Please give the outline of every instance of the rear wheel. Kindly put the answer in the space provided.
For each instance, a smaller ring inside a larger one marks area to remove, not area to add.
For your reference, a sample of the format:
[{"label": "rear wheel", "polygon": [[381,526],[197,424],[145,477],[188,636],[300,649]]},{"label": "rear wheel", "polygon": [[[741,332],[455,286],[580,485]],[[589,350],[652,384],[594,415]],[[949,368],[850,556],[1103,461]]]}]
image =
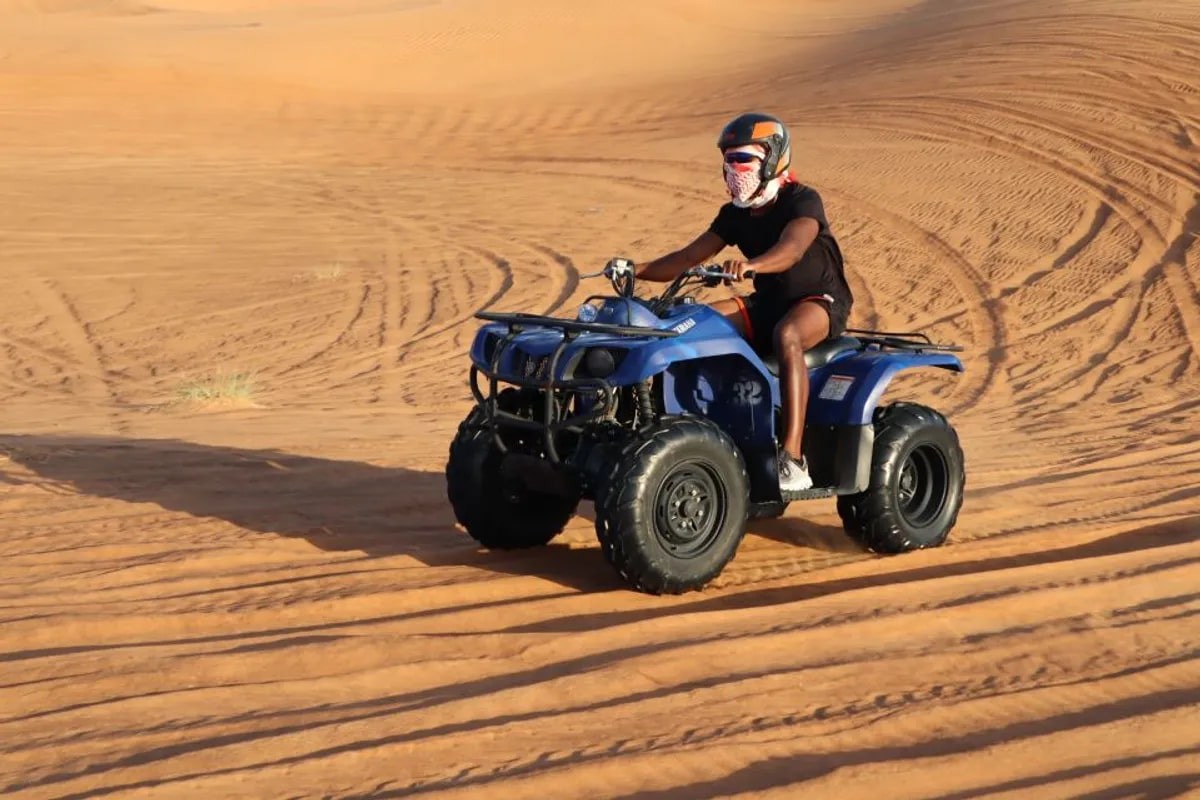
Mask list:
[{"label": "rear wheel", "polygon": [[632,587],[652,594],[680,593],[700,588],[717,576],[734,556],[745,531],[749,481],[743,458],[733,441],[716,426],[700,418],[665,418],[621,449],[596,508],[596,529],[605,557]]},{"label": "rear wheel", "polygon": [[[498,549],[528,548],[545,545],[559,533],[574,514],[580,495],[534,491],[529,485],[535,481],[522,480],[520,475],[505,467],[506,454],[501,453],[488,430],[481,426],[486,421],[485,411],[477,406],[461,424],[457,435],[451,444],[446,468],[447,494],[457,520],[474,539],[487,548]],[[526,404],[516,390],[509,389],[500,394],[497,401],[504,410],[518,411]]]},{"label": "rear wheel", "polygon": [[910,403],[896,403],[878,410],[875,421],[876,431],[869,488],[862,493],[838,497],[837,507],[847,534],[871,551],[881,553],[897,553],[937,546],[944,542],[956,522],[962,504],[965,481],[964,456],[956,432],[943,415],[928,407]]}]

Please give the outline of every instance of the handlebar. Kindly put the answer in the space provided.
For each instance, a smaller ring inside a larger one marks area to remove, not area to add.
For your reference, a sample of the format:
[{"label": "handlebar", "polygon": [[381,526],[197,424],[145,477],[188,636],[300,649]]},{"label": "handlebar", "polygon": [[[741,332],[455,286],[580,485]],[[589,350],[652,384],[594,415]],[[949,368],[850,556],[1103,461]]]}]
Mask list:
[{"label": "handlebar", "polygon": [[[721,266],[716,264],[710,264],[692,268],[686,272],[706,278],[724,280],[738,280],[737,276],[732,274],[723,272]],[[751,279],[755,277],[756,271],[752,269],[748,269],[743,272],[742,279]]]},{"label": "handlebar", "polygon": [[[724,282],[730,282],[740,280],[735,274],[725,272],[719,264],[707,264],[689,268],[674,278],[659,297],[650,301],[650,307],[659,313],[668,309],[678,291],[691,279],[696,278],[706,286],[715,287]],[[627,259],[616,258],[609,261],[601,272],[580,275],[584,278],[605,276],[609,278],[618,294],[624,297],[632,297],[635,280],[635,270],[633,262]],[[755,270],[744,270],[741,279],[748,280],[755,277]]]},{"label": "handlebar", "polygon": [[[710,264],[693,267],[687,270],[679,276],[680,278],[693,276],[721,280],[738,280],[735,275],[723,272],[721,266],[717,264]],[[632,264],[628,264],[627,271],[623,269],[614,270],[611,264],[599,272],[579,274],[582,279],[605,276],[611,279],[621,277],[632,274]],[[756,271],[751,269],[743,271],[743,279],[751,279],[755,277]]]}]

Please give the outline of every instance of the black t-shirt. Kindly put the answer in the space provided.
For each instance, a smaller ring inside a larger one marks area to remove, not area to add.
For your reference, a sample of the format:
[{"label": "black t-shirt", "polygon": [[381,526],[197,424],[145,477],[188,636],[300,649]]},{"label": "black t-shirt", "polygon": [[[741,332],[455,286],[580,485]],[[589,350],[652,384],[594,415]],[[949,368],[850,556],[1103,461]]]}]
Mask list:
[{"label": "black t-shirt", "polygon": [[737,246],[747,259],[753,259],[767,252],[778,242],[787,224],[795,218],[811,217],[819,223],[818,235],[802,258],[787,270],[778,273],[754,275],[754,286],[756,291],[775,298],[794,300],[807,295],[829,293],[848,304],[853,297],[844,275],[843,258],[825,215],[823,203],[817,191],[805,185],[790,183],[781,188],[775,202],[762,213],[752,214],[752,209],[740,208],[729,202],[722,206],[709,228],[729,246]]}]

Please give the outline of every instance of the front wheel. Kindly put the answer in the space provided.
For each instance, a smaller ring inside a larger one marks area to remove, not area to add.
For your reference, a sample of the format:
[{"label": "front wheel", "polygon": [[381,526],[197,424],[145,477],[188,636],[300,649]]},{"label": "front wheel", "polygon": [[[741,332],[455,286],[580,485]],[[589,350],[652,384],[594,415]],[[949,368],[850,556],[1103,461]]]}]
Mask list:
[{"label": "front wheel", "polygon": [[[505,456],[494,443],[491,433],[482,426],[485,419],[485,412],[477,406],[464,421],[450,447],[446,470],[447,494],[457,520],[475,540],[489,549],[518,549],[545,545],[557,535],[575,513],[579,497],[533,491],[529,487],[530,482],[515,478],[504,469]],[[502,408],[514,410],[520,405],[515,394],[505,392],[499,398]]]},{"label": "front wheel", "polygon": [[938,546],[944,542],[956,522],[963,499],[965,480],[964,457],[956,432],[943,415],[928,407],[910,403],[895,403],[877,412],[870,484],[866,492],[838,497],[837,507],[846,533],[872,552],[891,554]]},{"label": "front wheel", "polygon": [[749,479],[742,455],[730,438],[714,424],[697,418],[667,418],[626,445],[618,455],[596,508],[596,529],[605,557],[633,588],[653,594],[676,594],[700,588],[717,576],[734,556],[745,532]]}]

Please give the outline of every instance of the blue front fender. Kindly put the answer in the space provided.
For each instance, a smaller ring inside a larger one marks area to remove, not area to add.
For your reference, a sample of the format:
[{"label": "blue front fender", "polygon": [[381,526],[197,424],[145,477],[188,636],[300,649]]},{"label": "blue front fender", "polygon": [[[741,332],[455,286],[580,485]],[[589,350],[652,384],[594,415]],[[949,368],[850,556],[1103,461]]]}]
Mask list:
[{"label": "blue front fender", "polygon": [[866,425],[872,422],[873,414],[881,396],[896,373],[902,370],[923,367],[935,367],[962,373],[964,368],[960,360],[952,354],[931,352],[917,353],[890,351],[868,351],[854,356],[838,360],[819,370],[813,375],[806,418],[807,425]]},{"label": "blue front fender", "polygon": [[777,382],[772,379],[761,365],[761,361],[751,348],[742,341],[724,338],[689,341],[668,340],[637,353],[637,358],[630,358],[629,375],[639,382],[661,373],[667,372],[674,366],[687,362],[710,359],[721,359],[723,365],[740,364],[742,373],[750,372],[767,386],[772,405],[778,405],[780,400]]}]

